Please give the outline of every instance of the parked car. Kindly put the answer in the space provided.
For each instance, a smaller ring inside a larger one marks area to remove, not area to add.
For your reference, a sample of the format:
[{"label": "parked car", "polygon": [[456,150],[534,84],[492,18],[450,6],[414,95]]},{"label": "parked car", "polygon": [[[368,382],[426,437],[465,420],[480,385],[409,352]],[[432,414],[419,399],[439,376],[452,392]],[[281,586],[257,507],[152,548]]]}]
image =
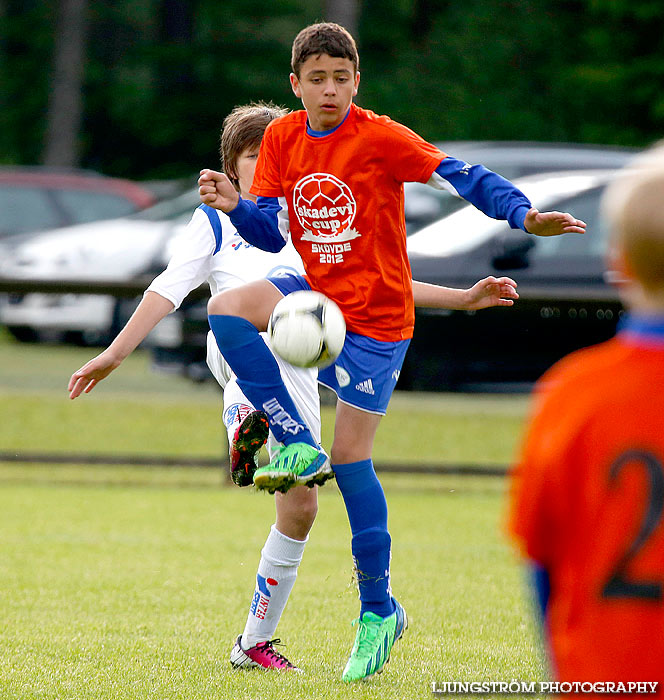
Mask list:
[{"label": "parked car", "polygon": [[[506,141],[452,141],[436,143],[442,151],[454,157],[472,164],[481,164],[511,181],[533,174],[558,171],[588,169],[614,169],[624,167],[638,151],[638,149],[577,144]],[[437,190],[421,183],[406,183],[405,188],[405,210],[408,235],[464,206],[465,202],[445,191]]]},{"label": "parked car", "polygon": [[0,167],[0,238],[16,234],[20,234],[129,215],[152,205],[156,200],[151,190],[135,182],[123,179],[107,177],[94,172],[81,170],[56,170],[38,166],[30,167],[6,167]]},{"label": "parked car", "polygon": [[[458,211],[439,220],[409,237],[409,253],[414,279],[465,288],[487,275],[510,275],[517,280],[521,297],[514,307],[490,309],[476,312],[417,310],[415,332],[397,388],[404,390],[521,390],[529,388],[545,369],[567,352],[612,337],[622,307],[615,291],[604,279],[605,232],[599,221],[598,204],[604,187],[617,171],[608,170],[570,171],[514,180],[540,209],[566,209],[588,223],[588,234],[544,239],[511,230],[507,224],[489,218],[465,202]],[[173,315],[163,333],[158,326],[153,335],[153,356],[158,367],[181,372],[199,380],[210,377],[205,365],[205,338],[208,328],[205,302],[189,302],[178,315]]]},{"label": "parked car", "polygon": [[588,224],[586,233],[545,238],[510,229],[506,223],[488,218],[472,206],[467,206],[419,231],[408,239],[408,250],[414,279],[463,288],[488,275],[508,275],[517,281],[520,298],[513,307],[494,308],[476,312],[417,310],[414,336],[399,381],[398,388],[424,391],[518,389],[527,388],[554,362],[570,351],[611,338],[623,310],[617,291],[608,283],[605,263],[607,232],[599,213],[600,198],[605,187],[618,171],[596,170],[539,175],[515,181],[538,209],[568,211]]},{"label": "parked car", "polygon": [[[184,227],[200,202],[197,190],[190,190],[178,197],[160,203],[133,216],[63,228],[48,232],[26,234],[13,244],[6,239],[0,243],[0,277],[17,281],[29,280],[130,283],[135,277],[158,272],[163,269],[165,252],[172,236]],[[23,293],[19,290],[0,298],[0,322],[20,341],[67,341],[85,344],[105,344],[116,334],[137,304],[137,300],[123,301],[107,295],[64,292],[60,294],[46,293]]]},{"label": "parked car", "polygon": [[[155,275],[166,266],[173,238],[181,230],[200,200],[195,190],[174,200],[166,201],[136,216],[37,235],[11,252],[0,256],[0,277],[63,279],[100,279],[129,280]],[[16,336],[26,339],[66,339],[80,342],[105,343],[117,332],[138,302],[119,302],[109,297],[78,294],[45,295],[15,293],[4,303],[0,302],[0,323],[6,323]],[[189,375],[196,380],[210,377],[205,362],[205,338],[208,327],[205,301],[199,297],[187,299],[180,310],[163,320],[148,339],[156,366]],[[531,144],[458,143],[439,145],[453,155],[486,165],[512,178],[517,168],[549,167],[553,152],[568,161],[578,150],[576,164],[592,157],[596,165],[625,164],[634,153],[628,150]],[[427,215],[410,185],[406,189],[407,226],[412,230],[439,217],[440,208],[429,208]],[[399,388],[426,388],[426,382],[417,381],[411,363],[406,363]],[[479,265],[464,279],[441,278],[442,283],[467,285],[492,271]],[[463,241],[471,241],[477,226],[497,223],[476,212],[477,221],[463,231]],[[454,388],[460,383],[454,378],[451,363],[449,373],[430,388]],[[494,312],[512,314],[515,308],[482,311],[471,332],[492,317]],[[421,186],[433,194],[435,202],[453,201],[465,204],[450,195]],[[471,319],[469,315],[451,313],[452,322]],[[520,271],[512,271],[519,281],[521,292],[525,282]],[[565,192],[572,195],[579,184],[577,179]],[[417,346],[424,330],[418,330],[412,346]],[[529,303],[523,294],[517,309]],[[429,318],[421,321],[418,314],[418,328],[429,323]],[[437,266],[434,261],[432,269],[421,273],[432,275]],[[449,236],[435,236],[438,245]],[[539,366],[528,374],[533,377],[539,370]],[[529,181],[516,179],[517,186]],[[448,318],[437,313],[435,319]]]}]

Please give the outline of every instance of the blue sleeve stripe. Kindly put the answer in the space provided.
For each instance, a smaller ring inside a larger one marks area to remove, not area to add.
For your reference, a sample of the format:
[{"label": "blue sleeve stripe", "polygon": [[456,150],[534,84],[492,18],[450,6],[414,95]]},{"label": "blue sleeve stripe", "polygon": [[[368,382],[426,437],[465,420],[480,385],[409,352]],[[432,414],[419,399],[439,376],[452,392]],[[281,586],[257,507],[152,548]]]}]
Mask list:
[{"label": "blue sleeve stripe", "polygon": [[519,228],[524,229],[525,214],[532,206],[525,194],[503,177],[481,165],[472,165],[448,156],[441,161],[435,172],[439,176],[448,182],[459,195],[489,216],[496,219],[507,220],[512,228]]},{"label": "blue sleeve stripe", "polygon": [[266,197],[258,197],[256,202],[240,198],[238,204],[228,215],[231,221],[242,238],[249,243],[260,249],[270,252],[277,252],[283,248],[286,242],[279,228],[279,213],[281,209],[278,198]]},{"label": "blue sleeve stripe", "polygon": [[215,236],[215,248],[213,254],[216,254],[220,250],[222,242],[222,225],[216,210],[209,206],[202,203],[199,207],[207,216],[209,220]]}]

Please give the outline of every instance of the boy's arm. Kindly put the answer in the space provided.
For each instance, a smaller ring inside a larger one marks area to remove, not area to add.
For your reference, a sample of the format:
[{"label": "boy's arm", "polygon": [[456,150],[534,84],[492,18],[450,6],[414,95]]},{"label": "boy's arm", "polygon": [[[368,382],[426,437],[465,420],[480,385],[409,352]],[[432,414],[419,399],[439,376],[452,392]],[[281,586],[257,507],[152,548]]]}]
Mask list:
[{"label": "boy's arm", "polygon": [[491,276],[479,281],[469,289],[463,289],[451,288],[424,283],[413,280],[413,288],[414,302],[416,307],[441,308],[459,310],[478,310],[495,306],[512,306],[514,302],[519,296],[516,290],[517,283],[509,277],[498,278]]},{"label": "boy's arm", "polygon": [[584,233],[586,224],[568,213],[554,212],[540,212],[533,208],[528,198],[508,180],[481,165],[470,165],[448,155],[441,161],[428,182],[430,186],[439,189],[444,189],[466,200],[492,218],[507,220],[512,228],[520,228],[529,233],[542,236],[559,235],[565,233]]},{"label": "boy's arm", "polygon": [[222,225],[216,212],[205,212],[200,208],[194,211],[183,235],[179,237],[167,268],[152,281],[133,315],[108,348],[73,374],[69,382],[70,399],[74,399],[82,393],[91,391],[97,383],[109,375],[146,337],[161,320],[179,306],[191,290],[199,286],[209,276],[211,259],[221,242],[223,228],[215,228]]},{"label": "boy's arm", "polygon": [[74,399],[84,392],[88,393],[103,379],[119,366],[122,362],[140,343],[157,324],[161,320],[175,308],[172,302],[154,292],[148,291],[143,298],[132,316],[108,348],[88,362],[71,376],[68,386],[70,398]]},{"label": "boy's arm", "polygon": [[252,245],[269,252],[278,252],[283,248],[287,240],[280,230],[279,221],[279,213],[282,209],[277,198],[265,197],[259,198],[260,206],[251,201],[242,199],[234,188],[227,176],[223,173],[207,169],[201,171],[198,182],[201,201],[207,205],[225,212],[242,238]]}]

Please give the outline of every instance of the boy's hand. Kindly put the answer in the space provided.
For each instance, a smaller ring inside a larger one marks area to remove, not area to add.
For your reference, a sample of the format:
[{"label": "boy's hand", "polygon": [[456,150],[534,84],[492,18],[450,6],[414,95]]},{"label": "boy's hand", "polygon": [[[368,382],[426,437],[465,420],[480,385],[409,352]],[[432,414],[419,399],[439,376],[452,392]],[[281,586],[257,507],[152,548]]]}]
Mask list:
[{"label": "boy's hand", "polygon": [[122,363],[110,355],[106,350],[99,355],[88,362],[71,376],[68,386],[68,390],[70,393],[70,399],[74,399],[82,393],[89,393],[101,380],[105,378]]},{"label": "boy's hand", "polygon": [[203,203],[227,213],[235,209],[239,202],[239,196],[226,174],[208,169],[200,170],[200,176],[198,181],[200,198]]},{"label": "boy's hand", "polygon": [[558,212],[557,211],[540,213],[537,209],[531,208],[526,215],[524,223],[526,231],[532,234],[540,236],[553,236],[568,233],[576,233],[581,234],[585,233],[586,223],[580,220],[575,219],[571,214]]},{"label": "boy's hand", "polygon": [[507,277],[498,278],[491,276],[478,281],[472,288],[467,290],[467,310],[478,310],[495,306],[511,306],[519,296],[516,290],[517,284],[515,281]]}]

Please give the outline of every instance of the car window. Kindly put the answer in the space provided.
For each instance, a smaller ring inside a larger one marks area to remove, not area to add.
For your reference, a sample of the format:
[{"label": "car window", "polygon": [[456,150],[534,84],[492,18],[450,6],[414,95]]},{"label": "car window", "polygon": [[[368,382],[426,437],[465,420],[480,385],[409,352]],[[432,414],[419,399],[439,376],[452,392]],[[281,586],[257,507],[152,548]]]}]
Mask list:
[{"label": "car window", "polygon": [[194,210],[201,204],[198,189],[188,191],[174,198],[160,202],[155,205],[136,214],[135,218],[145,220],[157,221],[166,220],[179,222],[184,221],[188,221]]},{"label": "car window", "polygon": [[[574,158],[569,155],[558,159],[547,154],[549,159],[544,162],[542,154],[529,161],[523,159],[523,153],[513,153],[511,157],[518,156],[512,163],[509,156],[502,152],[494,154],[490,150],[483,154],[482,165],[511,181],[537,174],[547,173],[565,170],[581,170],[590,167],[595,159],[599,165],[606,161],[605,166],[615,165],[613,161],[620,162],[620,156],[612,156],[599,152],[595,157],[582,154]],[[406,229],[408,237],[431,223],[457,211],[465,205],[465,200],[454,196],[446,190],[438,190],[422,183],[406,183],[404,188]],[[468,162],[479,162],[471,157]],[[576,216],[584,220],[583,216]],[[627,159],[626,154],[623,159]]]},{"label": "car window", "polygon": [[62,223],[57,209],[44,191],[36,188],[11,186],[0,188],[0,236],[28,232],[56,227]]},{"label": "car window", "polygon": [[[465,200],[452,194],[446,190],[436,189],[426,184],[410,182],[404,184],[404,199],[406,231],[409,236],[431,223],[459,210],[466,204]],[[512,180],[519,176],[540,171],[537,167],[525,167],[497,162],[498,168],[493,170],[507,179]],[[490,164],[485,167],[493,169]]]},{"label": "car window", "polygon": [[438,190],[421,183],[406,183],[404,187],[404,204],[407,235],[411,235],[430,223],[442,218],[464,206],[465,200],[459,198],[444,190]]},{"label": "car window", "polygon": [[571,234],[546,238],[541,237],[537,238],[537,244],[530,254],[533,259],[544,258],[554,256],[578,256],[583,255],[602,256],[606,254],[608,239],[606,227],[601,220],[599,212],[600,199],[604,188],[600,187],[589,190],[577,196],[557,202],[555,206],[556,210],[570,212],[577,218],[586,222],[587,226],[586,233],[582,235]]},{"label": "car window", "polygon": [[[473,248],[506,229],[504,222],[491,219],[471,205],[466,205],[452,214],[429,225],[408,238],[408,252],[433,257],[460,253]],[[579,218],[587,221],[590,227],[597,228],[597,210],[601,186],[597,184],[607,179],[597,171],[583,172],[578,174],[561,176],[554,172],[551,177],[543,176],[532,179],[525,179],[516,183],[540,211],[560,210],[572,212]],[[576,234],[556,239],[537,238],[542,256],[553,254],[561,240],[575,238]],[[592,237],[591,245],[604,249],[602,241]],[[563,243],[570,246],[585,245],[584,240]],[[594,191],[598,192],[586,199],[584,194]]]},{"label": "car window", "polygon": [[136,204],[122,196],[111,193],[77,190],[54,190],[53,192],[58,201],[71,219],[72,223],[86,223],[102,219],[117,218],[125,216],[135,212],[137,208]]}]

